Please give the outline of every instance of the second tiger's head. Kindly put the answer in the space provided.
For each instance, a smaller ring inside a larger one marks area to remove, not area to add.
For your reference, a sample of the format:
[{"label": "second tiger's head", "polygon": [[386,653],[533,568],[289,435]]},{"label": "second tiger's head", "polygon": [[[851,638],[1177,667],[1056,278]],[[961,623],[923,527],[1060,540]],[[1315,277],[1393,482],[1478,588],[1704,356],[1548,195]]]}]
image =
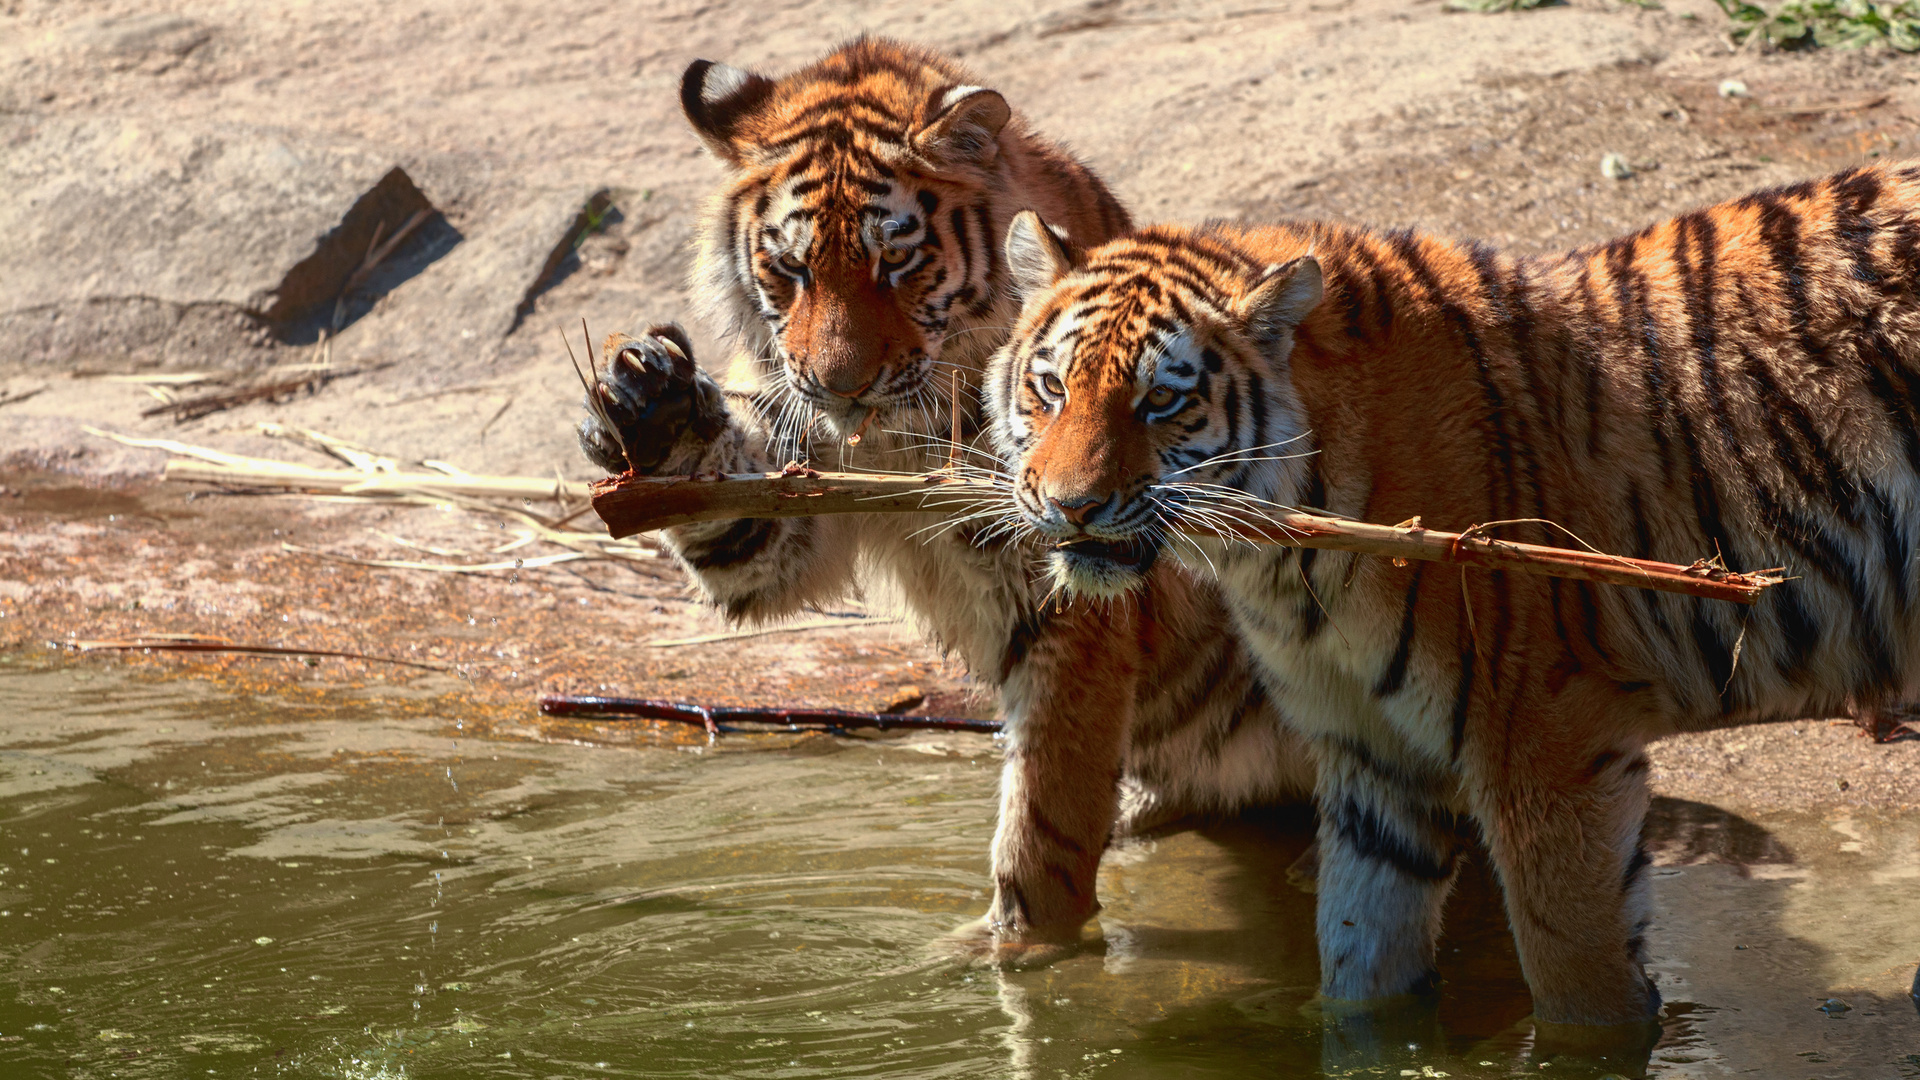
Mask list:
[{"label": "second tiger's head", "polygon": [[[701,238],[701,282],[763,361],[778,362],[791,392],[842,433],[874,415],[921,430],[938,430],[933,411],[944,415],[948,384],[943,363],[977,369],[996,340],[971,350],[964,331],[988,323],[996,302],[998,164],[1018,125],[1001,94],[966,82],[962,72],[935,54],[895,43],[862,39],[787,77],[774,79],[702,60],[688,68],[682,82],[682,106],[695,131],[734,173]],[[925,413],[925,424],[901,413]]]},{"label": "second tiger's head", "polygon": [[1015,289],[1026,301],[1012,336],[995,357],[985,382],[989,432],[1010,476],[1012,501],[1020,523],[1050,545],[1051,570],[1058,583],[1074,592],[1112,598],[1139,586],[1164,547],[1185,531],[1232,533],[1265,516],[1277,494],[1294,485],[1308,432],[1287,370],[1295,326],[1322,300],[1321,267],[1308,253],[1279,264],[1259,264],[1210,234],[1156,226],[1084,252],[1068,243],[1029,211],[1013,219],[1005,251]]}]

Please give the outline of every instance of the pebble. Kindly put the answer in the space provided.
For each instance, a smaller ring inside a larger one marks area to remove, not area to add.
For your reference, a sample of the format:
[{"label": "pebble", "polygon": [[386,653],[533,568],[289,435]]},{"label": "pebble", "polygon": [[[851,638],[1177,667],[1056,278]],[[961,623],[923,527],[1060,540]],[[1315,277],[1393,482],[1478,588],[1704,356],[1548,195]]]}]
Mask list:
[{"label": "pebble", "polygon": [[1624,157],[1617,153],[1607,153],[1600,161],[1600,171],[1605,178],[1616,180],[1625,180],[1631,178],[1634,174],[1632,168]]},{"label": "pebble", "polygon": [[1729,78],[1721,81],[1718,85],[1718,94],[1724,98],[1744,98],[1750,96],[1750,92],[1746,84],[1741,79]]},{"label": "pebble", "polygon": [[1826,1013],[1831,1017],[1837,1017],[1852,1010],[1851,1006],[1842,1000],[1835,998],[1828,998],[1823,1005],[1819,1006],[1818,1010]]}]

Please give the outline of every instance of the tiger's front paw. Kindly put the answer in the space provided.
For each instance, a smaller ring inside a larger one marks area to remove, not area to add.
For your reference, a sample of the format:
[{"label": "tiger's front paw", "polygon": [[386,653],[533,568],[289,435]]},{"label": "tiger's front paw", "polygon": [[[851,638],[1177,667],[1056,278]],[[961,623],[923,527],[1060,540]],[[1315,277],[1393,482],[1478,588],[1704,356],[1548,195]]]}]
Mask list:
[{"label": "tiger's front paw", "polygon": [[935,945],[938,950],[970,966],[1024,969],[1044,967],[1080,952],[1097,942],[1097,928],[1091,941],[1082,927],[1054,934],[1012,933],[984,917],[969,922],[942,936]]},{"label": "tiger's front paw", "polygon": [[587,415],[579,425],[579,440],[585,456],[611,473],[633,472],[645,474],[657,472],[672,459],[693,456],[724,433],[729,421],[722,391],[694,362],[691,341],[677,324],[651,326],[642,337],[614,333],[603,344],[604,371],[598,372],[585,400]]}]

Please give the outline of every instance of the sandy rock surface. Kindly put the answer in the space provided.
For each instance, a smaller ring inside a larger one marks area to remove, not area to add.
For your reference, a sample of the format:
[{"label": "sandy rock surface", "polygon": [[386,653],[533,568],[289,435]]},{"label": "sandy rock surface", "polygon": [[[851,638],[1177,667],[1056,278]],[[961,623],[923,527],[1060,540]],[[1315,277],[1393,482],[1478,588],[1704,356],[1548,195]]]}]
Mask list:
[{"label": "sandy rock surface", "polygon": [[[666,569],[579,565],[484,578],[353,567],[283,550],[276,528],[338,553],[409,558],[387,536],[443,548],[488,519],[284,501],[248,505],[151,490],[163,456],[86,435],[85,426],[323,464],[324,459],[254,433],[261,420],[317,429],[411,460],[438,459],[478,472],[591,478],[572,438],[579,389],[555,334],[690,317],[683,280],[693,212],[721,174],[680,119],[675,88],[686,63],[701,56],[780,73],[859,32],[902,36],[954,52],[1046,132],[1069,142],[1142,218],[1311,216],[1414,226],[1537,252],[1596,241],[1705,202],[1882,156],[1908,157],[1920,103],[1920,64],[1893,54],[1733,50],[1712,0],[1676,0],[1661,11],[1597,0],[1504,15],[1456,14],[1431,1],[944,4],[474,2],[258,4],[254,1],[15,0],[0,11],[0,480],[8,540],[0,548],[0,645],[152,631],[257,633],[465,659],[480,684],[521,701],[533,686],[612,686],[633,694],[893,706],[921,694],[959,711],[965,682],[898,626],[826,631],[667,651],[637,642],[719,630]],[[1844,728],[1803,725],[1674,741],[1661,752],[1660,787],[1689,798],[1788,805],[1915,801],[1915,739],[1877,747]],[[338,321],[331,362],[353,372],[312,393],[174,423],[132,374],[243,376],[317,361],[321,331]],[[431,212],[370,276],[340,291],[366,252],[422,207]],[[711,327],[688,325],[710,362],[722,357]],[[1602,176],[1606,153],[1621,154],[1631,179]],[[1740,78],[1751,96],[1723,99],[1716,86]]]}]

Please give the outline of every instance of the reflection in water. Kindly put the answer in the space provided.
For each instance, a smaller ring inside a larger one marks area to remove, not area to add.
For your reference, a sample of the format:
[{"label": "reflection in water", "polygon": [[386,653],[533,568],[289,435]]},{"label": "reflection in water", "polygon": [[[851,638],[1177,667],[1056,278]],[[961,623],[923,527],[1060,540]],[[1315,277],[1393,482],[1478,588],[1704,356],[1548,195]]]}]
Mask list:
[{"label": "reflection in water", "polygon": [[1729,865],[1742,876],[1749,876],[1749,869],[1756,866],[1791,866],[1795,861],[1793,853],[1779,838],[1758,824],[1709,804],[1670,798],[1654,798],[1643,830],[1643,842],[1655,866],[1691,866],[1712,863]]},{"label": "reflection in water", "polygon": [[[1363,1012],[1318,1001],[1312,897],[1287,883],[1284,870],[1312,838],[1309,817],[1279,815],[1133,843],[1108,854],[1098,943],[1042,971],[976,971],[934,954],[927,943],[984,909],[995,763],[987,740],[947,735],[895,740],[744,738],[705,748],[596,749],[468,739],[459,725],[472,714],[452,687],[375,696],[294,689],[259,699],[190,682],[139,682],[101,666],[44,668],[0,660],[0,1076],[573,1077],[773,1077],[1552,1076],[1659,1075],[1920,1076],[1920,1022],[1905,991],[1920,944],[1909,898],[1920,876],[1920,822],[1862,818],[1747,821],[1703,805],[1658,799],[1651,825],[1660,923],[1651,940],[1669,1017],[1652,1056],[1607,1059],[1535,1029],[1492,874],[1470,864],[1450,905],[1437,994]],[[1835,1019],[1813,1008],[1832,996],[1849,1004]]]}]

